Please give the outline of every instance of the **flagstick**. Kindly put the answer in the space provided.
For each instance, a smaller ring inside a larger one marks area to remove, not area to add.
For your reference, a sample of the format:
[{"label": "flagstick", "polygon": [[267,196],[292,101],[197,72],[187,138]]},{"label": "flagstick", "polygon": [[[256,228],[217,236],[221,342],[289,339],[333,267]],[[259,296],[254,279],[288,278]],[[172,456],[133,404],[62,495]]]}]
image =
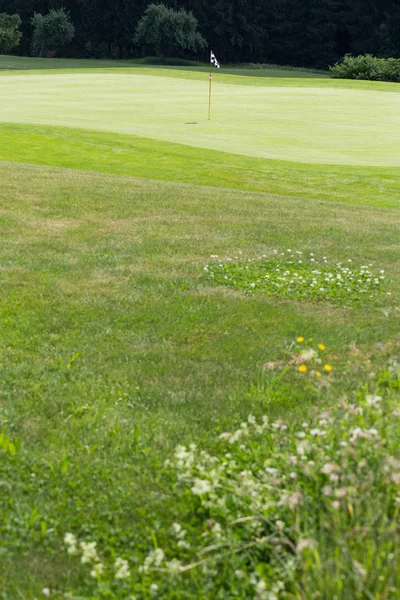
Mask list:
[{"label": "flagstick", "polygon": [[209,86],[209,95],[208,114],[208,120],[212,119],[211,118],[211,101],[212,83],[212,64],[210,61],[210,67]]}]

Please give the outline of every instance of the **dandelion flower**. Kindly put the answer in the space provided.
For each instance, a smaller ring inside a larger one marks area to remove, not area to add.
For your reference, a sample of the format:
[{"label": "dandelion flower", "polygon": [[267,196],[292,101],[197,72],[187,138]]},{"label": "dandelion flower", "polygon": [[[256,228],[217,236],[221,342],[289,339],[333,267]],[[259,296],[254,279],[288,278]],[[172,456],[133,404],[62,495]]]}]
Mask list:
[{"label": "dandelion flower", "polygon": [[298,367],[299,372],[304,373],[305,373],[309,370],[308,369],[307,365],[303,364]]},{"label": "dandelion flower", "polygon": [[321,372],[319,371],[316,372],[316,377],[321,377]]},{"label": "dandelion flower", "polygon": [[325,364],[324,366],[324,370],[329,373],[330,372],[332,371],[332,366],[328,364]]},{"label": "dandelion flower", "polygon": [[322,351],[326,349],[326,346],[324,344],[320,343],[318,344],[318,348]]},{"label": "dandelion flower", "polygon": [[298,343],[300,343],[304,342],[304,337],[298,337],[297,340]]}]

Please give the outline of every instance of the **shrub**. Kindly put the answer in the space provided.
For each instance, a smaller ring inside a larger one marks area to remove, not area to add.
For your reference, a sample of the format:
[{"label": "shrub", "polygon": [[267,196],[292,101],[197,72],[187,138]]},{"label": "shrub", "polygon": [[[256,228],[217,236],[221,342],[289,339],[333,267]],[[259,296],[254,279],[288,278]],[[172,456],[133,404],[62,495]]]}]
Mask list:
[{"label": "shrub", "polygon": [[341,63],[337,63],[332,67],[330,67],[330,74],[332,78],[354,79],[361,80],[372,80],[394,82],[400,82],[400,59],[390,58],[377,58],[370,54],[356,56],[346,56]]}]

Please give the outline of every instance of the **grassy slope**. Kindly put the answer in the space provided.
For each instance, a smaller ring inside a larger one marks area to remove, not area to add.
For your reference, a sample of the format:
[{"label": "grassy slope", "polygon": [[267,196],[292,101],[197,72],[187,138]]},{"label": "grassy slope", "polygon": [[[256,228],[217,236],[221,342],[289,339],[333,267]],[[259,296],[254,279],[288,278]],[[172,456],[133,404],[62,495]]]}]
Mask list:
[{"label": "grassy slope", "polygon": [[[119,134],[12,124],[0,128],[0,160],[13,162],[0,162],[0,277],[1,365],[0,416],[11,434],[20,435],[31,462],[28,471],[8,473],[13,492],[0,507],[0,519],[5,521],[0,587],[6,600],[39,596],[41,588],[73,585],[80,573],[70,571],[60,550],[60,535],[71,529],[86,536],[124,538],[124,544],[139,544],[148,513],[167,523],[176,517],[163,494],[159,465],[175,444],[195,440],[206,444],[217,428],[225,428],[251,411],[293,416],[308,410],[312,399],[306,390],[291,404],[284,390],[274,403],[258,384],[261,364],[281,357],[283,345],[298,334],[311,335],[327,344],[330,355],[340,361],[351,342],[372,354],[398,333],[399,249],[398,173],[392,169],[337,167],[270,161],[208,151]],[[345,309],[255,296],[251,298],[210,286],[201,268],[211,254],[232,255],[241,250],[250,255],[271,251],[275,246],[313,251],[337,259],[351,258],[362,263],[372,261],[391,277],[392,296],[363,308]],[[78,352],[80,356],[68,367],[69,360]],[[209,184],[231,189],[213,189]]]},{"label": "grassy slope", "polygon": [[[175,444],[195,439],[206,444],[217,427],[225,428],[250,411],[293,415],[307,409],[311,398],[306,393],[297,399],[295,407],[282,396],[277,404],[269,404],[268,397],[255,387],[262,363],[280,358],[283,345],[299,333],[314,336],[326,343],[332,356],[341,356],[352,341],[364,349],[389,340],[398,330],[396,311],[400,254],[398,243],[400,211],[220,190],[33,166],[1,163],[0,174],[2,293],[0,303],[2,334],[0,348],[3,385],[1,389],[2,421],[8,423],[9,432],[20,436],[32,462],[31,471],[40,473],[39,465],[45,460],[49,472],[59,473],[67,456],[69,475],[41,482],[39,487],[18,479],[24,495],[16,493],[17,505],[4,542],[10,562],[4,562],[3,587],[15,595],[19,588],[29,598],[45,585],[56,586],[68,575],[58,551],[58,536],[70,529],[96,535],[129,536],[144,504],[148,514],[157,509],[166,520],[175,518],[161,499],[158,466]],[[386,304],[350,310],[260,297],[249,298],[209,286],[201,271],[210,254],[232,255],[239,249],[249,253],[271,252],[274,247],[288,247],[324,253],[335,259],[351,257],[361,263],[372,261],[386,270],[393,281],[391,298]],[[41,517],[25,529],[35,506]],[[136,450],[134,431],[141,431],[140,452]],[[20,568],[27,559],[27,575],[33,582],[25,581]],[[41,523],[54,531],[41,537]],[[80,357],[68,369],[68,361],[78,352]],[[140,537],[141,524],[136,522],[134,538]],[[79,486],[79,496],[69,490]],[[46,553],[56,547],[55,557]],[[34,565],[40,555],[40,568]]]},{"label": "grassy slope", "polygon": [[235,77],[231,84],[225,84],[223,78],[216,80],[213,95],[213,119],[207,122],[207,79],[200,80],[155,76],[145,72],[66,73],[58,71],[56,77],[53,73],[5,75],[1,78],[2,104],[0,111],[0,121],[7,122],[66,126],[131,134],[244,155],[309,163],[400,166],[398,138],[400,134],[399,95],[394,92],[383,93],[373,90],[315,87],[316,80],[302,79],[303,87],[282,87],[279,79],[270,87],[241,85],[242,81],[251,82],[252,78]]},{"label": "grassy slope", "polygon": [[332,200],[356,204],[392,208],[400,208],[400,175],[399,170],[379,167],[357,167],[307,164],[271,160],[202,149],[135,136],[78,129],[14,124],[0,124],[0,160],[5,160],[63,167],[183,183],[193,183],[207,186],[294,196],[306,199]]}]

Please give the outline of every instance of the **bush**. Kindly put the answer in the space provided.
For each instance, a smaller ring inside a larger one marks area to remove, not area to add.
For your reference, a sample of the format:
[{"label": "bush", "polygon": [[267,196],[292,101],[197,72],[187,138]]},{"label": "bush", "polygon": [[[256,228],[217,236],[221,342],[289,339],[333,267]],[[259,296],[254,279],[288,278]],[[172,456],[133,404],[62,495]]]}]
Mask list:
[{"label": "bush", "polygon": [[330,77],[335,78],[382,81],[395,82],[400,82],[400,59],[390,58],[377,58],[370,54],[356,56],[346,56],[341,63],[337,63],[332,67],[330,67]]}]

